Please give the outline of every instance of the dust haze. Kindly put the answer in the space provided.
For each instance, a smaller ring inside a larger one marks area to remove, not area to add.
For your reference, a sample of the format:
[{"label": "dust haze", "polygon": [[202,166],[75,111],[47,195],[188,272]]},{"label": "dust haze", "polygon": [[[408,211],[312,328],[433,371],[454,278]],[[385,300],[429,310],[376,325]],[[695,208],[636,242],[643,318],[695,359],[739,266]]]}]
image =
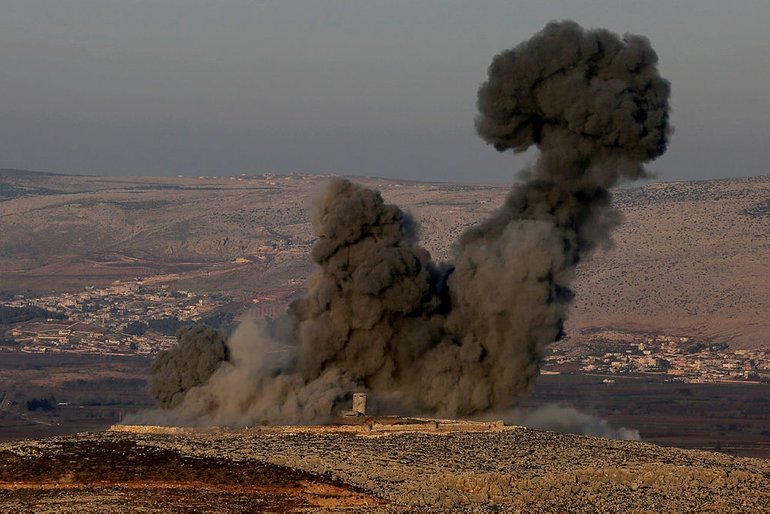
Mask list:
[{"label": "dust haze", "polygon": [[[138,415],[134,421],[158,423],[244,425],[260,423],[310,423],[327,421],[353,391],[367,391],[381,413],[423,413],[447,417],[487,416],[508,411],[537,378],[545,347],[562,336],[576,264],[596,246],[605,243],[619,216],[610,208],[611,186],[648,175],[643,164],[663,154],[669,134],[668,115],[669,83],[657,74],[657,57],[646,38],[634,35],[619,36],[606,30],[585,30],[572,21],[552,22],[532,38],[494,57],[478,93],[476,127],[479,137],[499,151],[521,152],[535,145],[540,151],[535,164],[519,173],[505,203],[490,218],[464,232],[454,246],[452,263],[436,263],[419,243],[419,231],[411,217],[396,206],[385,203],[379,193],[343,179],[333,179],[315,207],[313,226],[317,238],[310,255],[317,267],[304,297],[291,304],[286,315],[276,320],[250,320],[241,325],[227,343],[227,356],[212,370],[208,364],[199,367],[185,351],[158,357],[166,364],[154,366],[152,384],[160,409]],[[156,377],[171,370],[190,370],[198,379],[172,381]],[[212,363],[211,352],[200,352],[201,359]]]}]

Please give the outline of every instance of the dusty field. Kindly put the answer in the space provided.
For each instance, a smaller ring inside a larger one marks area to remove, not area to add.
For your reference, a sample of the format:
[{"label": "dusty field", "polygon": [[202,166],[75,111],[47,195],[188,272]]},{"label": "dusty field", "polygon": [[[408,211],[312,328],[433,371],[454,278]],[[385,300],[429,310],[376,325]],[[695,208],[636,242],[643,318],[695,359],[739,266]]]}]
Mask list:
[{"label": "dusty field", "polygon": [[639,442],[624,442],[516,429],[476,432],[401,432],[361,434],[306,429],[295,431],[266,430],[154,433],[107,432],[28,442],[0,443],[0,507],[6,511],[96,512],[135,510],[155,511],[188,510],[225,512],[244,511],[337,511],[344,510],[386,512],[438,511],[535,512],[767,512],[770,507],[770,462],[699,451],[672,449]]},{"label": "dusty field", "polygon": [[[0,440],[47,437],[91,430],[101,430],[118,421],[125,412],[150,407],[153,401],[147,392],[146,377],[150,362],[148,358],[75,354],[30,354],[19,352],[0,352]],[[51,399],[54,409],[42,410],[29,411],[25,402],[36,399]]]},{"label": "dusty field", "polygon": [[770,459],[770,384],[689,384],[665,382],[665,377],[644,376],[626,377],[613,376],[614,383],[608,384],[601,382],[606,377],[579,374],[569,375],[540,375],[531,393],[522,397],[519,405],[526,410],[553,403],[572,406],[581,411],[593,414],[605,419],[613,426],[623,426],[638,430],[643,440],[666,446],[683,448],[716,450],[733,455],[756,457]]},{"label": "dusty field", "polygon": [[[614,384],[603,383],[604,376],[560,374],[539,376],[532,391],[520,398],[520,407],[531,410],[550,403],[572,406],[606,420],[611,426],[638,429],[643,440],[666,446],[685,448],[715,450],[733,455],[770,458],[770,384],[688,384],[665,382],[665,378],[651,375],[629,377],[613,376]],[[0,394],[6,394],[0,405],[0,440],[38,438],[102,430],[117,422],[127,413],[154,406],[147,389],[146,375],[149,362],[145,359],[121,357],[110,358],[81,355],[0,353]],[[48,412],[29,412],[23,406],[27,399],[53,397],[66,404]]]}]

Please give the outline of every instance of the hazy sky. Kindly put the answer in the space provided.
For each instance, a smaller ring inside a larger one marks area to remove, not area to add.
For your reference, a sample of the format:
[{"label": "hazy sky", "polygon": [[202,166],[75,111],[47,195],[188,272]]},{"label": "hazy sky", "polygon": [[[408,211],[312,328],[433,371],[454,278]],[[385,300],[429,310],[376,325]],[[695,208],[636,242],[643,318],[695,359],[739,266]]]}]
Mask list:
[{"label": "hazy sky", "polygon": [[550,20],[571,18],[584,26],[648,35],[659,56],[661,73],[672,82],[672,122],[676,128],[668,154],[651,165],[666,180],[770,174],[770,1],[725,0],[488,1],[306,0],[260,1],[134,0],[0,0],[0,167],[116,175],[152,175],[317,172],[471,182],[506,183],[530,156],[500,155],[474,135],[475,94],[493,55],[530,37]]}]

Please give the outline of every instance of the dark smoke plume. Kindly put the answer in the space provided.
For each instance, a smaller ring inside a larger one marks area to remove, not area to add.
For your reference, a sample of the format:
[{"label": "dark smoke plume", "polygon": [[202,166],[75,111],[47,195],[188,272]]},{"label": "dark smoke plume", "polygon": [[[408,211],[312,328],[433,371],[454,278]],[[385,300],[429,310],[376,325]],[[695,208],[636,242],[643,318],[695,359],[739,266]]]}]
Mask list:
[{"label": "dark smoke plume", "polygon": [[610,208],[610,188],[621,180],[645,176],[644,163],[663,154],[668,136],[669,83],[658,75],[656,55],[644,37],[628,35],[622,38],[605,30],[586,31],[573,22],[550,23],[530,40],[495,57],[479,92],[476,125],[479,135],[498,150],[520,152],[534,144],[541,150],[536,165],[522,173],[503,206],[489,219],[465,232],[456,244],[453,264],[436,265],[418,244],[415,223],[396,206],[386,204],[378,193],[341,179],[333,180],[319,204],[312,225],[318,237],[310,255],[319,268],[309,283],[307,296],[291,305],[287,315],[273,324],[263,321],[243,325],[230,341],[231,361],[220,366],[204,386],[191,388],[177,409],[153,414],[166,422],[245,424],[257,422],[314,422],[328,418],[343,395],[359,389],[368,390],[384,410],[427,412],[444,416],[466,416],[506,410],[537,378],[545,346],[559,339],[572,293],[570,286],[578,260],[606,238],[616,219]]},{"label": "dark smoke plume", "polygon": [[229,358],[225,334],[202,325],[183,327],[177,333],[178,344],[171,349],[160,353],[151,365],[149,386],[151,394],[159,406],[166,409],[175,407],[181,403],[187,391],[194,387],[204,385],[221,363]]}]

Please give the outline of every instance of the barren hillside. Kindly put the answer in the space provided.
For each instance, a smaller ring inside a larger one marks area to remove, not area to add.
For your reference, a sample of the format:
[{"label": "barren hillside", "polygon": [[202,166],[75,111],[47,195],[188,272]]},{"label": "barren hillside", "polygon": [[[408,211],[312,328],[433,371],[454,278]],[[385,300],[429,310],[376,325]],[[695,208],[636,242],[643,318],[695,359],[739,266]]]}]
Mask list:
[{"label": "barren hillside", "polygon": [[642,188],[617,191],[615,203],[624,216],[624,221],[614,234],[612,248],[599,252],[578,268],[577,293],[570,324],[573,330],[605,326],[700,337],[724,341],[738,345],[770,345],[770,177],[712,181],[654,184]]},{"label": "barren hillside", "polygon": [[186,510],[232,512],[264,510],[316,512],[320,511],[409,512],[420,510],[526,512],[766,512],[770,507],[770,464],[764,460],[730,457],[715,453],[658,447],[647,443],[615,441],[509,427],[501,431],[432,433],[406,432],[367,435],[320,429],[221,431],[165,433],[105,432],[42,440],[0,443],[0,506],[4,511],[98,512]]},{"label": "barren hillside", "polygon": [[[313,236],[309,220],[314,198],[328,178],[309,176],[276,177],[268,175],[215,178],[120,178],[68,176],[1,170],[0,179],[0,290],[21,291],[65,290],[139,276],[152,276],[181,288],[228,291],[241,300],[278,292],[286,299],[300,290],[313,268],[307,255]],[[738,346],[770,344],[770,237],[770,176],[752,178],[678,183],[662,183],[615,191],[615,203],[625,218],[614,234],[612,248],[602,249],[579,265],[575,289],[577,294],[567,331],[575,342],[602,328],[692,336],[729,342]],[[409,211],[421,225],[421,239],[437,260],[450,259],[452,243],[463,229],[491,213],[504,199],[507,187],[417,183],[369,178],[354,179],[381,191],[386,199]]]}]

